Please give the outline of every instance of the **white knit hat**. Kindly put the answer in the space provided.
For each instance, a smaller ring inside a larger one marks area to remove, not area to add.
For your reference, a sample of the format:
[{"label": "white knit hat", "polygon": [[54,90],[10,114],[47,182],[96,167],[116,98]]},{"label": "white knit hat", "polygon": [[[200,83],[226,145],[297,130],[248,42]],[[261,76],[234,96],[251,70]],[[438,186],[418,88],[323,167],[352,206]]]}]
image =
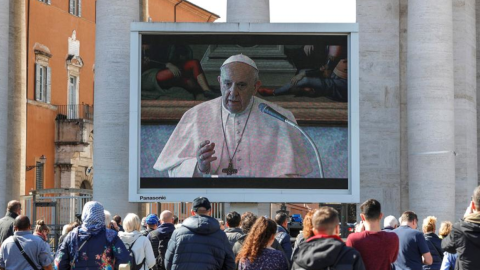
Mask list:
[{"label": "white knit hat", "polygon": [[223,63],[221,67],[222,67],[230,63],[237,62],[241,62],[246,64],[258,70],[258,69],[255,63],[252,59],[247,56],[242,54],[237,54],[239,55],[234,55],[230,57]]}]

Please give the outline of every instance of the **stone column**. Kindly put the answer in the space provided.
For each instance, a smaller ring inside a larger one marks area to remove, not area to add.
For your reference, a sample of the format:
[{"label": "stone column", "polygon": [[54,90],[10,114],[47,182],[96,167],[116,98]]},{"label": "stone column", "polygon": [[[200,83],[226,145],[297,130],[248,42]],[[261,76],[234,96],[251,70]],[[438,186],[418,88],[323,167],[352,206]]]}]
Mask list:
[{"label": "stone column", "polygon": [[[477,94],[480,90],[479,88],[480,84],[480,4],[476,4],[475,11],[476,9],[476,34],[477,38],[476,45],[476,75],[477,81],[476,79],[477,87]],[[479,133],[480,135],[480,115],[478,115],[480,112],[480,102],[477,102],[477,141],[477,145],[480,145],[480,136],[478,136]],[[477,166],[480,166],[480,159],[477,159]],[[480,155],[480,148],[478,149],[477,150],[477,156]],[[480,181],[476,183],[478,184],[476,185],[480,185]],[[480,179],[480,175],[479,174],[478,179]],[[477,173],[479,173],[478,170]]]},{"label": "stone column", "polygon": [[453,30],[454,76],[455,102],[455,149],[457,154],[455,175],[456,179],[455,186],[455,221],[462,217],[469,202],[474,189],[478,185],[477,152],[477,139],[476,74],[476,37],[475,0],[453,0]]},{"label": "stone column", "polygon": [[438,223],[445,220],[454,220],[455,212],[455,153],[454,90],[452,0],[409,0],[408,5],[408,41],[407,64],[408,140],[409,198],[410,208],[418,214],[420,220],[430,215],[434,215],[439,219]]},{"label": "stone column", "polygon": [[9,77],[8,86],[8,119],[7,152],[7,190],[9,193],[7,195],[8,200],[15,199],[19,199],[19,195],[25,195],[25,178],[26,166],[25,162],[26,156],[26,32],[25,9],[25,1],[10,1],[10,8],[9,29],[10,33],[9,40],[9,47],[10,45],[8,72]]},{"label": "stone column", "polygon": [[141,12],[140,18],[142,22],[148,22],[149,14],[149,0],[141,0],[140,3],[140,14]]},{"label": "stone column", "polygon": [[269,0],[227,0],[227,14],[226,18],[227,22],[234,22],[257,23],[270,23]]},{"label": "stone column", "polygon": [[[227,14],[226,21],[229,23],[239,22],[246,23],[270,23],[269,0],[227,0]],[[270,203],[234,203],[225,204],[225,213],[236,211],[241,214],[247,211],[249,211],[258,215],[270,215]]]},{"label": "stone column", "polygon": [[[407,35],[408,27],[408,0],[399,0],[400,10],[400,27],[399,31],[400,53],[400,64],[399,68],[400,72],[400,212],[409,209],[408,180],[408,136],[407,129],[408,125],[407,116],[407,47],[408,39]],[[398,218],[398,214],[394,216]]]},{"label": "stone column", "polygon": [[360,138],[360,203],[373,197],[382,203],[382,210],[384,214],[397,216],[400,212],[400,72],[399,68],[400,64],[399,26],[400,22],[399,13],[399,1],[369,0],[357,0],[357,20],[359,24],[360,66]]},{"label": "stone column", "polygon": [[[8,59],[9,51],[9,6],[10,0],[0,0],[0,6],[4,8],[0,8],[0,97],[8,97],[8,71],[9,63]],[[0,212],[2,214],[7,205],[7,194],[9,193],[7,190],[7,147],[8,121],[8,98],[0,98]]]},{"label": "stone column", "polygon": [[129,142],[128,138],[129,130],[129,91],[130,83],[129,78],[130,62],[130,22],[139,21],[139,0],[131,0],[119,1],[114,4],[108,0],[97,0],[96,46],[95,95],[95,109],[94,128],[95,132],[94,147],[94,166],[95,170],[94,189],[94,200],[100,201],[113,215],[118,214],[124,217],[128,212],[138,213],[138,204],[128,202]]}]

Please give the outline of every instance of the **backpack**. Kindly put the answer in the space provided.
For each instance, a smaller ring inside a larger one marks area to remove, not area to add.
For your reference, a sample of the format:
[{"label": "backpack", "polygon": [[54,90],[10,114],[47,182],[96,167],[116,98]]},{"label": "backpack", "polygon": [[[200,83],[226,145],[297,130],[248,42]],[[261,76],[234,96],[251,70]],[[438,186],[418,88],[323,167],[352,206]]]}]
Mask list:
[{"label": "backpack", "polygon": [[146,259],[146,257],[144,257],[143,261],[139,264],[137,266],[136,261],[136,260],[134,252],[133,253],[132,249],[135,243],[138,239],[137,237],[137,240],[136,240],[132,243],[128,249],[128,251],[130,255],[130,269],[133,270],[141,270],[143,267],[145,263]]},{"label": "backpack", "polygon": [[165,268],[164,263],[165,265],[165,254],[168,247],[169,239],[170,241],[173,232],[167,235],[166,234],[159,237],[158,256],[156,259],[156,264],[159,270],[164,270]]}]

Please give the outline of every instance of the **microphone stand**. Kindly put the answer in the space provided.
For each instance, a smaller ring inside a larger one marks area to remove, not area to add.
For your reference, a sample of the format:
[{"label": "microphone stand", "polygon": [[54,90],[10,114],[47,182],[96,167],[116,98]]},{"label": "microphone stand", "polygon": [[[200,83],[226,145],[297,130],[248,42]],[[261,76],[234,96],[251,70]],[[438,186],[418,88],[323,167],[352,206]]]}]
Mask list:
[{"label": "microphone stand", "polygon": [[297,124],[293,122],[288,119],[285,119],[285,123],[286,123],[294,127],[302,133],[307,139],[313,148],[315,153],[319,169],[320,178],[324,178],[324,175],[323,168],[320,155],[318,150],[315,144],[308,134],[303,131]]}]

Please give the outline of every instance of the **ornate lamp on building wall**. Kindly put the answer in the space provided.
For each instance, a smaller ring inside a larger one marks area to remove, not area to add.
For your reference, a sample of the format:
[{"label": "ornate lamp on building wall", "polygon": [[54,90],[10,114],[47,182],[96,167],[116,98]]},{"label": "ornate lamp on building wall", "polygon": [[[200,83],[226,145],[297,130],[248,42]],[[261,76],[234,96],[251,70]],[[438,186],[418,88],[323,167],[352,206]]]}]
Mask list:
[{"label": "ornate lamp on building wall", "polygon": [[43,167],[45,163],[47,158],[46,159],[45,155],[42,155],[36,165],[26,166],[26,171],[29,171],[35,168],[39,167]]}]

